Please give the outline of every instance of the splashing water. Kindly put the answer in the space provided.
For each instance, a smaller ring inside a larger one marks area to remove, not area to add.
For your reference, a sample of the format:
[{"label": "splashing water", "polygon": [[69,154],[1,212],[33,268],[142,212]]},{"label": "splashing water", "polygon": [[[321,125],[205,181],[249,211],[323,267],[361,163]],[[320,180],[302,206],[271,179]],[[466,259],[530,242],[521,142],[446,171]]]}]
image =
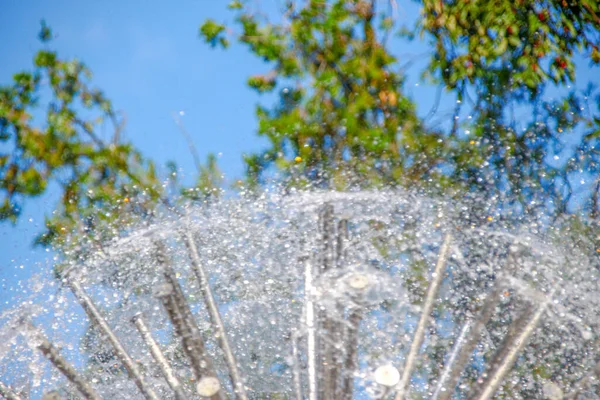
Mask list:
[{"label": "splashing water", "polygon": [[596,348],[600,335],[598,271],[571,243],[556,243],[530,233],[539,229],[539,223],[503,224],[473,213],[471,207],[398,191],[381,192],[265,194],[261,196],[217,201],[208,206],[187,208],[184,216],[164,218],[129,232],[126,236],[94,248],[76,260],[69,260],[61,279],[36,277],[31,298],[0,316],[0,394],[9,399],[45,398],[290,398],[331,399],[370,398],[463,398],[484,399],[499,395],[509,398],[587,398],[598,396]]}]

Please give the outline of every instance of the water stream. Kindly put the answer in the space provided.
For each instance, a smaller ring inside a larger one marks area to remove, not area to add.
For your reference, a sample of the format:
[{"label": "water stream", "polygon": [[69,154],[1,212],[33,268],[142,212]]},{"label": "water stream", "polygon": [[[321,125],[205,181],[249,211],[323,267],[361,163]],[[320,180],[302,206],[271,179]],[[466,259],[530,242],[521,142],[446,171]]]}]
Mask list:
[{"label": "water stream", "polygon": [[0,314],[0,394],[9,399],[96,398],[114,399],[155,398],[349,399],[354,398],[437,399],[460,398],[597,398],[600,394],[597,383],[600,298],[599,273],[576,243],[552,239],[541,220],[514,221],[490,206],[481,208],[399,191],[349,192],[268,193],[218,201],[209,205],[184,207],[183,216],[156,217],[109,242],[77,249],[61,263],[58,279],[50,268],[30,282],[27,301]]}]

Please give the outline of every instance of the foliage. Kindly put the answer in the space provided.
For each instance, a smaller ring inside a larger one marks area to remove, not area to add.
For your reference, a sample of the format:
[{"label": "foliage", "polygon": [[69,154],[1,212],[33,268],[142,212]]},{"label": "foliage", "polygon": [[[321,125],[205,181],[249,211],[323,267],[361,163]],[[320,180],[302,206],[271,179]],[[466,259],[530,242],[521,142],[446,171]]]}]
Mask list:
[{"label": "foliage", "polygon": [[[279,23],[271,23],[240,0],[230,4],[241,30],[236,39],[272,67],[268,72],[249,76],[248,85],[259,93],[278,92],[278,103],[271,107],[257,106],[258,134],[267,138],[270,146],[263,152],[246,157],[249,182],[263,184],[270,170],[282,173],[292,186],[313,185],[341,189],[357,186],[414,185],[434,187],[444,190],[482,190],[488,197],[502,197],[518,212],[532,212],[541,207],[559,215],[573,211],[573,177],[583,173],[593,184],[585,194],[584,218],[598,219],[600,180],[598,145],[600,138],[600,99],[592,86],[583,94],[575,91],[562,98],[548,100],[547,91],[575,82],[575,60],[579,53],[598,65],[599,6],[592,1],[494,2],[423,0],[423,19],[411,30],[401,28],[398,32],[409,39],[420,33],[432,44],[433,54],[425,75],[455,96],[458,103],[451,122],[446,128],[434,128],[417,115],[415,104],[406,93],[404,71],[387,44],[396,27],[392,12],[378,12],[375,1],[355,0],[309,1],[299,6],[289,1]],[[151,162],[145,160],[135,148],[121,140],[122,122],[104,93],[90,86],[91,73],[80,61],[62,61],[55,52],[43,49],[35,56],[33,72],[16,73],[13,84],[0,88],[0,139],[6,152],[0,153],[1,200],[0,218],[16,222],[25,199],[43,194],[54,183],[60,187],[61,206],[47,222],[47,231],[38,239],[42,243],[62,244],[69,235],[93,239],[125,228],[134,216],[149,214],[167,197]],[[180,190],[175,164],[171,166],[175,192],[200,202],[220,193],[221,175],[213,155],[205,166],[199,166],[195,188]],[[210,19],[200,27],[200,34],[211,47],[229,47],[231,30]],[[568,229],[590,252],[598,249],[596,228],[575,218],[568,220]],[[410,267],[406,282],[417,298],[423,298],[426,263],[418,257]],[[97,131],[108,122],[115,129],[111,141],[101,139]],[[43,95],[51,98],[39,128],[37,110]],[[383,255],[408,242],[377,245],[378,252]],[[39,38],[48,43],[53,33],[44,23]],[[430,369],[437,368],[441,359],[432,357]],[[514,109],[529,116],[523,119],[515,117]],[[481,285],[490,279],[474,279]],[[468,113],[467,123],[459,122]]]},{"label": "foliage", "polygon": [[[3,144],[3,150],[0,154],[0,191],[1,195],[0,220],[17,221],[26,199],[36,197],[59,186],[60,205],[46,221],[46,229],[37,239],[38,244],[63,246],[69,238],[80,244],[87,240],[98,242],[119,233],[139,217],[154,213],[158,203],[168,203],[169,194],[164,191],[153,162],[146,160],[136,148],[121,137],[125,122],[102,91],[91,86],[91,71],[79,60],[62,60],[55,51],[44,49],[35,54],[33,71],[23,71],[14,75],[12,84],[0,87],[0,140]],[[205,166],[198,162],[199,172],[197,184],[191,188],[183,188],[181,182],[176,182],[176,193],[183,192],[187,198],[204,199],[217,194],[221,178],[214,156],[210,156]],[[39,37],[44,44],[50,42],[53,33],[43,20]],[[104,140],[100,135],[106,128],[113,129],[112,139]],[[47,103],[45,113],[40,110]]]},{"label": "foliage", "polygon": [[[258,134],[269,139],[269,146],[264,152],[246,157],[250,181],[261,182],[272,168],[290,179],[291,185],[318,184],[338,188],[376,185],[380,183],[437,187],[448,192],[450,188],[479,191],[490,197],[511,199],[505,202],[520,213],[543,207],[555,213],[572,212],[573,173],[585,170],[597,177],[596,136],[600,129],[595,88],[550,100],[545,96],[549,91],[574,82],[576,57],[598,64],[599,25],[597,4],[591,1],[567,2],[500,1],[492,3],[427,0],[422,1],[422,17],[414,28],[399,27],[397,33],[409,41],[420,34],[434,50],[424,75],[456,98],[457,105],[447,129],[437,128],[417,116],[415,104],[406,94],[403,70],[387,41],[396,30],[393,9],[396,3],[359,0],[324,1],[287,2],[279,22],[270,22],[258,11],[252,9],[252,3],[235,2],[236,23],[241,28],[236,39],[272,67],[266,74],[251,75],[247,85],[261,93],[278,90],[279,102],[271,107],[257,106]],[[206,21],[199,34],[210,43],[227,37],[229,30],[213,21]],[[593,209],[591,189],[585,208],[588,215]],[[391,6],[378,11],[376,6],[387,3]],[[515,117],[515,113],[528,114],[527,118]]]},{"label": "foliage", "polygon": [[183,188],[180,190],[181,194],[184,198],[196,201],[205,201],[220,195],[222,191],[223,181],[223,176],[218,166],[217,158],[213,153],[209,154],[205,165],[199,165],[196,184],[192,187],[187,188]]},{"label": "foliage", "polygon": [[[247,2],[235,8],[240,31],[236,39],[273,68],[265,74],[251,76],[247,85],[261,93],[278,90],[279,102],[271,107],[257,106],[258,133],[269,140],[267,151],[247,157],[249,179],[261,181],[271,169],[282,173],[292,185],[316,184],[336,188],[390,184],[437,187],[447,194],[462,195],[471,191],[484,204],[478,217],[489,215],[490,204],[513,218],[542,211],[563,219],[563,214],[579,212],[581,218],[570,218],[571,225],[555,219],[556,231],[577,237],[591,250],[600,248],[597,225],[600,178],[598,151],[600,97],[592,85],[584,91],[571,90],[565,94],[576,79],[575,64],[588,62],[597,67],[600,30],[597,3],[589,1],[569,2],[497,1],[493,2],[422,0],[422,16],[413,28],[400,27],[398,33],[408,41],[421,36],[433,50],[423,76],[439,86],[440,97],[442,90],[457,103],[452,116],[443,116],[442,128],[418,117],[412,100],[407,96],[400,56],[386,43],[394,29],[393,11],[376,11],[378,5],[397,2],[353,0],[287,2],[281,20],[272,23]],[[406,281],[417,293],[423,285],[425,265],[413,264]],[[383,253],[402,247],[402,243],[378,248]],[[516,389],[523,399],[532,397],[523,387]],[[560,369],[561,363],[551,359],[546,367]],[[454,282],[452,292],[464,289],[462,282]],[[434,372],[441,363],[433,357],[431,368]],[[594,182],[582,188],[578,181]],[[475,295],[465,302],[475,304]],[[537,360],[527,367],[539,367]],[[397,41],[393,49],[402,49]]]},{"label": "foliage", "polygon": [[594,64],[600,64],[600,42],[600,9],[597,2],[586,0],[571,1],[561,0],[541,1],[525,0],[482,3],[472,1],[456,2],[433,0],[423,0],[422,32],[428,33],[435,49],[429,68],[431,74],[440,78],[447,85],[454,88],[460,86],[465,82],[484,84],[493,79],[503,91],[516,90],[523,97],[528,89],[533,97],[540,92],[540,86],[549,81],[557,84],[575,81],[574,53],[581,52]]},{"label": "foliage", "polygon": [[[160,195],[158,182],[153,163],[146,161],[131,144],[121,141],[120,136],[122,125],[110,102],[101,91],[89,85],[91,74],[84,64],[76,60],[64,61],[54,52],[44,49],[35,54],[33,71],[16,73],[12,84],[0,88],[0,137],[6,150],[0,155],[0,168],[2,203],[0,218],[16,222],[26,198],[38,196],[48,190],[52,182],[59,184],[61,196],[60,207],[46,222],[46,231],[37,239],[41,243],[61,243],[68,234],[76,234],[83,237],[97,235],[97,226],[115,221],[125,225],[129,214],[150,213]],[[107,142],[99,137],[97,130],[108,122],[115,128],[113,138]],[[44,23],[39,37],[47,42],[52,37],[49,29]],[[50,98],[44,115],[35,111],[43,105],[42,100],[47,94]],[[45,122],[40,126],[35,123],[41,119]]]},{"label": "foliage", "polygon": [[[433,46],[432,58],[424,75],[446,88],[458,100],[454,118],[448,129],[435,128],[417,115],[415,103],[406,95],[404,71],[387,43],[397,30],[392,8],[376,7],[387,2],[356,0],[288,2],[279,22],[272,24],[246,2],[234,1],[229,5],[241,30],[236,39],[272,67],[268,72],[249,76],[248,85],[260,93],[277,92],[280,101],[272,107],[257,106],[258,134],[267,138],[270,146],[262,153],[246,156],[249,183],[261,184],[271,171],[282,173],[294,185],[319,185],[338,188],[392,184],[428,186],[442,189],[483,190],[488,196],[505,196],[516,210],[530,212],[540,206],[558,213],[573,212],[574,176],[584,172],[590,175],[584,210],[588,216],[597,217],[599,177],[597,145],[600,130],[599,101],[594,86],[582,94],[574,91],[565,97],[546,101],[549,88],[574,83],[576,56],[598,65],[598,5],[591,1],[535,3],[531,1],[484,3],[423,0],[420,22],[412,29],[400,28],[397,32],[409,40],[419,33]],[[39,239],[40,243],[61,242],[68,233],[84,234],[97,224],[125,219],[125,214],[150,212],[162,196],[153,164],[120,138],[123,123],[104,94],[90,85],[90,72],[80,61],[62,61],[54,51],[42,50],[35,57],[33,71],[15,74],[13,84],[0,88],[0,137],[5,146],[0,159],[3,198],[0,218],[15,221],[26,198],[41,195],[53,181],[61,187],[61,207],[47,222],[48,229]],[[199,170],[198,187],[182,191],[199,200],[221,185],[216,160],[211,160]],[[233,31],[211,19],[200,27],[200,35],[212,46],[227,47]],[[107,123],[114,127],[113,140],[103,141],[96,132]],[[45,44],[52,39],[51,29],[43,22],[39,37]],[[38,111],[43,97],[51,96],[44,116]],[[515,111],[529,114],[531,118],[515,118]]]},{"label": "foliage", "polygon": [[[600,132],[599,115],[600,98],[592,85],[582,93],[574,90],[563,96],[552,94],[559,88],[576,83],[576,59],[580,65],[587,62],[597,67],[599,63],[600,23],[598,3],[591,1],[501,1],[490,3],[423,0],[423,18],[415,30],[426,36],[434,50],[425,75],[456,93],[458,104],[455,116],[457,121],[464,103],[468,108],[469,121],[462,125],[467,135],[452,160],[455,178],[467,182],[470,187],[484,186],[498,189],[508,198],[514,199],[526,212],[542,207],[558,214],[575,210],[571,202],[574,191],[574,172],[586,172],[592,175],[592,182],[599,179],[596,135]],[[588,189],[587,202],[584,207],[585,213],[594,217],[597,212],[597,185]],[[450,133],[457,136],[459,126],[457,122]]]},{"label": "foliage", "polygon": [[[247,157],[249,179],[260,181],[269,166],[273,165],[290,176],[294,185],[315,182],[340,188],[355,184],[383,184],[408,183],[433,177],[441,181],[438,167],[446,157],[440,134],[424,128],[417,116],[413,102],[403,93],[404,75],[394,67],[396,60],[376,35],[378,17],[370,3],[341,1],[331,2],[312,1],[297,9],[290,3],[281,24],[264,23],[240,3],[236,3],[237,21],[242,28],[237,40],[249,46],[252,52],[273,67],[268,73],[250,76],[248,85],[262,94],[279,88],[279,104],[271,108],[257,106],[258,134],[268,138],[270,145],[265,152]],[[214,22],[209,20],[200,27],[200,35],[211,44],[226,28],[214,29]],[[389,33],[390,26],[383,28]]]}]

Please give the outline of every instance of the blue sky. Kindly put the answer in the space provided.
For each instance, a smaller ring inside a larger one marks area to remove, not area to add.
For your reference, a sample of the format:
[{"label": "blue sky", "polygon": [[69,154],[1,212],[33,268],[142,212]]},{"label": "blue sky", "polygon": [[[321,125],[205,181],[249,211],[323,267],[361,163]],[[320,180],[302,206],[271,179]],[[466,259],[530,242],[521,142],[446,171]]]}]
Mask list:
[{"label": "blue sky", "polygon": [[[97,1],[53,0],[4,0],[0,20],[0,85],[8,84],[15,72],[31,68],[33,55],[41,48],[37,35],[43,18],[57,35],[50,45],[63,58],[76,58],[84,61],[93,73],[93,84],[103,90],[117,109],[125,112],[127,123],[123,137],[133,143],[147,157],[154,160],[162,172],[167,161],[174,160],[188,177],[195,174],[193,160],[173,118],[173,113],[183,112],[182,120],[203,160],[209,152],[219,154],[219,165],[229,181],[243,174],[242,153],[260,150],[265,144],[256,134],[255,104],[260,101],[269,104],[272,97],[262,98],[245,86],[248,75],[267,71],[269,67],[244,47],[233,44],[227,51],[213,50],[198,38],[198,27],[205,18],[212,18],[220,22],[231,22],[232,16],[226,8],[227,1],[194,0],[162,1],[157,0]],[[0,312],[30,296],[28,286],[22,283],[41,270],[49,280],[53,252],[32,248],[33,239],[43,230],[43,217],[52,211],[56,204],[56,193],[51,192],[37,199],[26,203],[22,219],[15,227],[7,223],[0,224]],[[401,66],[412,60],[405,91],[415,100],[420,116],[426,116],[435,102],[436,89],[418,80],[429,54],[425,44],[392,41],[389,48],[400,60]],[[412,22],[419,15],[416,1],[399,2],[398,23]],[[444,95],[435,117],[449,122],[454,105],[453,97]],[[274,13],[284,0],[255,0],[266,13]],[[590,79],[598,81],[584,64],[579,71],[580,88]],[[100,134],[107,138],[113,133],[108,129]]]},{"label": "blue sky", "polygon": [[[255,135],[256,120],[254,114],[255,105],[262,98],[244,85],[249,74],[265,72],[269,67],[245,48],[234,44],[226,51],[211,49],[198,38],[198,27],[206,17],[222,22],[232,21],[232,15],[226,8],[227,2],[203,0],[187,0],[174,2],[139,0],[117,1],[31,0],[33,1],[4,1],[0,27],[0,52],[3,56],[0,65],[0,84],[9,84],[14,72],[31,68],[33,56],[41,46],[37,38],[41,20],[45,19],[57,37],[50,44],[62,58],[76,58],[83,61],[93,71],[93,84],[103,90],[117,109],[125,112],[127,123],[124,136],[161,167],[169,160],[174,160],[190,177],[196,171],[186,144],[173,119],[173,113],[183,111],[182,122],[190,133],[202,159],[210,152],[220,154],[219,164],[229,180],[241,176],[244,172],[241,153],[259,150],[265,143]],[[28,278],[50,254],[41,249],[31,249],[32,240],[42,230],[44,214],[50,213],[56,203],[56,194],[51,193],[26,203],[21,221],[15,227],[7,223],[0,224],[0,310],[18,301],[19,280]],[[418,44],[394,50],[400,43],[391,42],[392,50],[407,60],[419,56],[412,72],[408,90],[416,98],[423,115],[432,107],[435,90],[416,83],[425,58],[426,47]],[[405,22],[416,16],[416,5],[410,1],[399,9],[398,20]],[[275,13],[283,1],[263,0],[254,4],[267,13]],[[111,132],[108,128],[103,134],[110,138]]]},{"label": "blue sky", "polygon": [[[167,161],[174,160],[188,176],[194,176],[195,169],[185,141],[173,119],[173,113],[183,112],[182,122],[191,135],[202,159],[210,152],[220,155],[219,164],[229,181],[243,174],[242,153],[256,151],[266,144],[256,136],[255,104],[260,101],[268,103],[272,98],[262,98],[245,86],[246,78],[251,74],[265,72],[270,68],[244,47],[234,44],[226,51],[212,49],[198,38],[198,27],[205,18],[212,18],[219,22],[232,22],[232,15],[226,8],[227,1],[180,0],[176,2],[141,0],[116,1],[34,0],[23,1],[7,0],[3,2],[0,28],[0,84],[8,84],[14,72],[31,68],[33,55],[41,48],[37,36],[42,18],[51,26],[56,37],[50,45],[63,58],[76,58],[85,62],[93,73],[93,84],[103,90],[117,109],[125,112],[127,123],[123,138],[128,139],[163,170]],[[6,223],[0,224],[0,310],[18,301],[19,280],[28,278],[51,253],[30,247],[34,237],[42,231],[44,214],[50,213],[56,204],[56,193],[50,193],[26,204],[21,221],[15,226]],[[389,44],[391,52],[398,57],[401,65],[412,62],[406,72],[408,76],[406,91],[415,100],[420,115],[425,117],[435,102],[436,88],[420,83],[419,77],[429,54],[425,44],[392,40]],[[397,22],[405,24],[413,22],[418,16],[418,5],[413,1],[398,2]],[[444,95],[435,118],[448,121],[454,106],[453,97]],[[276,14],[284,0],[257,0],[252,4],[268,14]],[[582,86],[593,74],[583,65],[580,71]],[[108,128],[101,136],[110,137],[112,133]]]},{"label": "blue sky", "polygon": [[[11,1],[4,3],[0,28],[0,54],[4,54],[0,67],[0,83],[7,84],[16,71],[30,68],[33,56],[40,47],[37,37],[41,19],[45,19],[57,36],[51,45],[64,58],[77,58],[85,62],[94,74],[93,83],[104,91],[118,109],[125,112],[127,119],[125,138],[131,141],[148,157],[162,165],[169,160],[174,160],[186,171],[194,172],[194,167],[185,142],[173,120],[172,112],[185,111],[183,122],[192,136],[202,158],[209,152],[221,153],[220,165],[228,177],[242,174],[241,153],[259,149],[261,144],[253,134],[254,124],[253,109],[258,97],[245,87],[245,76],[254,71],[263,71],[265,67],[260,60],[252,58],[244,48],[235,47],[226,52],[212,50],[198,39],[198,26],[204,18],[209,17],[225,22],[229,17],[224,3],[208,1],[178,1],[176,6],[161,1],[91,2],[69,1]],[[15,227],[5,223],[0,225],[0,308],[16,294],[8,289],[37,269],[36,263],[48,255],[42,250],[32,250],[31,242],[42,227],[44,214],[52,211],[56,201],[51,194],[26,204],[21,222]],[[108,137],[111,133],[108,129],[104,134]]]}]

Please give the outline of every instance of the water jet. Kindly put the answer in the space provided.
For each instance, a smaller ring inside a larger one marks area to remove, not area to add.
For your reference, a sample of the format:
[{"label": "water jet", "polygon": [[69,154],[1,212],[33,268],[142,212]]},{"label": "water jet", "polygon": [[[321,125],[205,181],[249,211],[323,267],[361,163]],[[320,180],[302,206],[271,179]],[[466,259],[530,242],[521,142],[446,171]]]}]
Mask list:
[{"label": "water jet", "polygon": [[[310,399],[393,398],[472,399],[540,397],[563,392],[568,399],[596,394],[597,364],[595,347],[600,329],[594,290],[598,289],[598,271],[577,260],[566,246],[540,239],[522,227],[510,229],[464,223],[462,206],[407,193],[389,192],[267,194],[257,197],[223,200],[206,207],[185,207],[183,216],[163,218],[112,241],[83,259],[70,260],[60,283],[61,308],[53,304],[40,311],[24,305],[2,315],[0,355],[2,361],[0,394],[9,399],[38,398],[51,390],[66,398],[214,398],[306,398]],[[81,337],[62,337],[59,327],[73,324],[97,333],[98,341],[110,349],[105,361],[95,361],[95,346],[81,347],[79,358],[73,355]],[[49,364],[34,356],[34,351],[43,353]],[[43,383],[31,384],[38,373]]]}]

